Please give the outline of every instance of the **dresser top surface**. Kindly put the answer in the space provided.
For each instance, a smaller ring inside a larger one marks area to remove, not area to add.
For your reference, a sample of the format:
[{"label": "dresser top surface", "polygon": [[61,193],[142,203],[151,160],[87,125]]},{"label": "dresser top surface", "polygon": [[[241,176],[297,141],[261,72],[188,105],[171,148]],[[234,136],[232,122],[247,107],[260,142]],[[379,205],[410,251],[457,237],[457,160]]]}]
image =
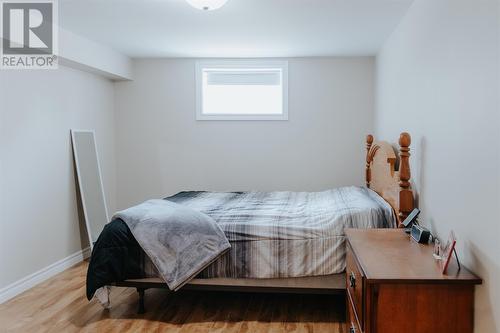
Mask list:
[{"label": "dresser top surface", "polygon": [[446,276],[442,274],[440,262],[433,257],[433,246],[420,244],[414,241],[401,229],[346,229],[346,235],[349,243],[368,281],[381,281],[386,280],[406,282],[413,281],[419,283],[443,283],[480,284],[482,280],[464,267],[459,271],[455,258],[451,258]]}]

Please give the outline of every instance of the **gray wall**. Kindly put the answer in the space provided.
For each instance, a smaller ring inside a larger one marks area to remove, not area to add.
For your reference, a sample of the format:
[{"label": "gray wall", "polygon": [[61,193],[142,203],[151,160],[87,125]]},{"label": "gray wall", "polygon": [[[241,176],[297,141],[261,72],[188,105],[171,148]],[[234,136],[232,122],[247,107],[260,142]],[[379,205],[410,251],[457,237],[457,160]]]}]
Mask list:
[{"label": "gray wall", "polygon": [[63,67],[55,70],[1,71],[0,76],[0,261],[0,289],[5,286],[76,252],[87,246],[85,229],[80,230],[76,202],[76,196],[69,128],[96,128],[96,136],[103,174],[104,185],[110,211],[115,209],[115,188],[113,83],[99,76]]},{"label": "gray wall", "polygon": [[451,228],[456,232],[458,239],[458,253],[464,263],[484,278],[484,285],[477,288],[475,313],[476,332],[500,332],[500,239],[500,219],[497,211],[500,206],[500,170],[498,136],[500,131],[499,88],[499,29],[498,4],[496,0],[461,1],[453,0],[416,0],[399,26],[386,43],[377,58],[377,88],[376,133],[380,139],[394,139],[402,129],[412,133],[412,171],[424,223],[440,236],[446,238]]},{"label": "gray wall", "polygon": [[280,190],[313,191],[345,185],[362,184],[364,171],[364,136],[372,130],[374,97],[374,59],[370,57],[353,58],[289,58],[289,121],[195,121],[195,59],[181,59],[140,60],[135,62],[134,81],[115,83],[117,163],[117,201],[120,209],[150,198],[162,197],[184,190]]}]

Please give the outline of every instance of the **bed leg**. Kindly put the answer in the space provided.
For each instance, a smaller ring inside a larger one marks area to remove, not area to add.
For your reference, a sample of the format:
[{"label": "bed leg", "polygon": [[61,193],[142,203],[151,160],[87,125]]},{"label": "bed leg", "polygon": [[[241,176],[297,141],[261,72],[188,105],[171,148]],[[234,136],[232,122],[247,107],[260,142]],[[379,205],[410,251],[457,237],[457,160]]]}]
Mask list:
[{"label": "bed leg", "polygon": [[144,314],[145,312],[145,302],[144,298],[145,294],[145,289],[143,288],[137,288],[137,291],[139,295],[138,308],[138,314]]}]

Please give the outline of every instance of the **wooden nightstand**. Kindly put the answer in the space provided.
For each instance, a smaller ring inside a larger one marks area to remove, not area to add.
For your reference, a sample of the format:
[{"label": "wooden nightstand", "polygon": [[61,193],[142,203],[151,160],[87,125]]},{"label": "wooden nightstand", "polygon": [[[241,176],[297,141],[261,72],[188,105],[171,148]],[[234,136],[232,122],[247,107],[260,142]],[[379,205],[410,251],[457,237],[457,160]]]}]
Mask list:
[{"label": "wooden nightstand", "polygon": [[413,241],[400,229],[347,229],[346,233],[347,243],[346,273],[347,293],[347,332],[354,333],[418,333],[452,333],[473,332],[474,294],[475,285],[482,283],[481,279],[463,267],[459,272],[453,258],[448,269],[448,275],[442,275],[439,264],[432,256],[432,246],[419,244]]}]

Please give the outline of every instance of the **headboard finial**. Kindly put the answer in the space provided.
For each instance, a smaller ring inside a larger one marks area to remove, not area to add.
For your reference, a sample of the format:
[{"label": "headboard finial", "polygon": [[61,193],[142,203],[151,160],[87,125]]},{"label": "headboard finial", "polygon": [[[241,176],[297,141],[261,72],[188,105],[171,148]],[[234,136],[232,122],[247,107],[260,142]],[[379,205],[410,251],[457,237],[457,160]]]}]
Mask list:
[{"label": "headboard finial", "polygon": [[368,134],[366,137],[366,143],[370,145],[373,143],[374,138],[372,134]]},{"label": "headboard finial", "polygon": [[374,140],[373,135],[369,134],[366,137],[366,168],[365,177],[366,185],[369,189],[370,185],[371,178],[370,163],[371,163],[370,156],[370,150]]},{"label": "headboard finial", "polygon": [[404,132],[400,134],[399,142],[399,146],[408,148],[411,144],[411,137],[409,133],[405,132]]}]

